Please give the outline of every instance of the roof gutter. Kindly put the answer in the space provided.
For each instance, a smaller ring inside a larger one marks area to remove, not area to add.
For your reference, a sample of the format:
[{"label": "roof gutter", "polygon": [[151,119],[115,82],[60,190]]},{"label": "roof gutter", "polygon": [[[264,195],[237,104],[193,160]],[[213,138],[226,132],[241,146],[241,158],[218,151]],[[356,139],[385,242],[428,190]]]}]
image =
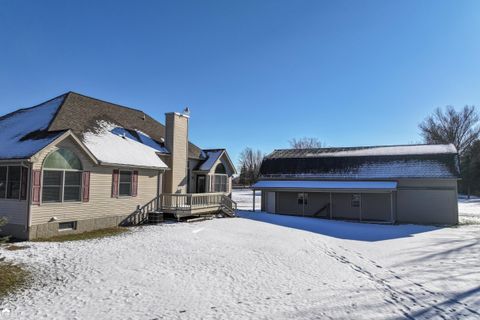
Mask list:
[{"label": "roof gutter", "polygon": [[126,164],[112,163],[100,161],[97,163],[102,166],[124,167],[129,168],[133,168],[131,167],[142,169],[157,170],[164,171],[171,170],[171,169],[167,167],[163,167],[145,166],[141,166],[130,164]]}]

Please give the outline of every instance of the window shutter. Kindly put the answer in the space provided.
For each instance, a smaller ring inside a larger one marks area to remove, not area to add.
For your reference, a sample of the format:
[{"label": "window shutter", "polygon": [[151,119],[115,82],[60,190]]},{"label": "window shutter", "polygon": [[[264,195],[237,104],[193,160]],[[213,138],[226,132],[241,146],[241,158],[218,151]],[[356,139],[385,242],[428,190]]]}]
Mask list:
[{"label": "window shutter", "polygon": [[20,198],[22,200],[26,200],[27,196],[28,175],[28,168],[26,167],[21,167],[21,179]]},{"label": "window shutter", "polygon": [[40,205],[41,185],[41,170],[32,170],[32,204],[35,204]]},{"label": "window shutter", "polygon": [[133,173],[131,177],[132,181],[132,196],[135,197],[137,196],[138,186],[138,171],[133,171]]},{"label": "window shutter", "polygon": [[119,170],[113,170],[112,179],[112,198],[117,197],[118,197],[119,178]]},{"label": "window shutter", "polygon": [[82,187],[82,201],[85,202],[89,202],[90,181],[90,172],[88,171],[84,171],[82,174],[82,182],[83,180]]}]

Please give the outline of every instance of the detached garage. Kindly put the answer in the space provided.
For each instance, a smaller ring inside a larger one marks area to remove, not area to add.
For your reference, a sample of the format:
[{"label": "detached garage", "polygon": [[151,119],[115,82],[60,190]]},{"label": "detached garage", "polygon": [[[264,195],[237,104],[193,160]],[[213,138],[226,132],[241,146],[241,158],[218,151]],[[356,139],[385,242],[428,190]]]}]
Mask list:
[{"label": "detached garage", "polygon": [[261,167],[261,180],[254,185],[253,190],[262,190],[262,210],[272,213],[335,219],[395,223],[458,224],[457,191],[458,170],[457,151],[453,145],[405,145],[403,146],[389,146],[342,148],[296,149],[276,150],[265,158]]}]

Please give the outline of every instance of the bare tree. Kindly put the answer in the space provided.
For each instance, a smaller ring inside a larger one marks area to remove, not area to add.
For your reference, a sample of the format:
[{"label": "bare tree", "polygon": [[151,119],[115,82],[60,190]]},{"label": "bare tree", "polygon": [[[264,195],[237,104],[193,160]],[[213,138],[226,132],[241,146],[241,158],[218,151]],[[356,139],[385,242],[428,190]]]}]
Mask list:
[{"label": "bare tree", "polygon": [[248,147],[242,151],[240,155],[239,166],[241,168],[240,173],[240,183],[247,185],[251,185],[257,181],[260,173],[260,167],[263,160],[264,156],[260,150],[254,150]]},{"label": "bare tree", "polygon": [[298,139],[294,138],[289,141],[291,148],[296,149],[302,149],[317,148],[321,148],[323,144],[319,139],[312,137],[305,137]]},{"label": "bare tree", "polygon": [[422,135],[426,143],[452,143],[457,149],[457,150],[461,156],[480,136],[479,116],[474,106],[466,106],[461,110],[457,112],[452,106],[447,106],[444,110],[437,108],[432,115],[426,118],[419,126]]}]

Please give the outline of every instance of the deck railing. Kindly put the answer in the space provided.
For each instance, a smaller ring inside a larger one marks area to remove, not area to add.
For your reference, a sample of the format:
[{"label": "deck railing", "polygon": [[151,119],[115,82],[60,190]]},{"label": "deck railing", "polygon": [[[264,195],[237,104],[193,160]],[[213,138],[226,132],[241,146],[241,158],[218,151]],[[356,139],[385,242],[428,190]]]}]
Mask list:
[{"label": "deck railing", "polygon": [[[230,216],[234,216],[237,209],[237,203],[223,193],[199,193],[197,194],[163,194],[151,200],[143,206],[138,205],[137,209],[122,222],[123,225],[137,225],[148,221],[149,213],[160,211],[170,212],[174,214],[178,217],[185,216],[196,213],[204,214],[221,210],[226,214]],[[206,211],[198,210],[196,209],[206,209]]]},{"label": "deck railing", "polygon": [[223,197],[227,198],[224,193],[200,193],[196,194],[160,194],[160,200],[161,208],[164,209],[187,210],[192,209],[219,206],[223,205]]}]

